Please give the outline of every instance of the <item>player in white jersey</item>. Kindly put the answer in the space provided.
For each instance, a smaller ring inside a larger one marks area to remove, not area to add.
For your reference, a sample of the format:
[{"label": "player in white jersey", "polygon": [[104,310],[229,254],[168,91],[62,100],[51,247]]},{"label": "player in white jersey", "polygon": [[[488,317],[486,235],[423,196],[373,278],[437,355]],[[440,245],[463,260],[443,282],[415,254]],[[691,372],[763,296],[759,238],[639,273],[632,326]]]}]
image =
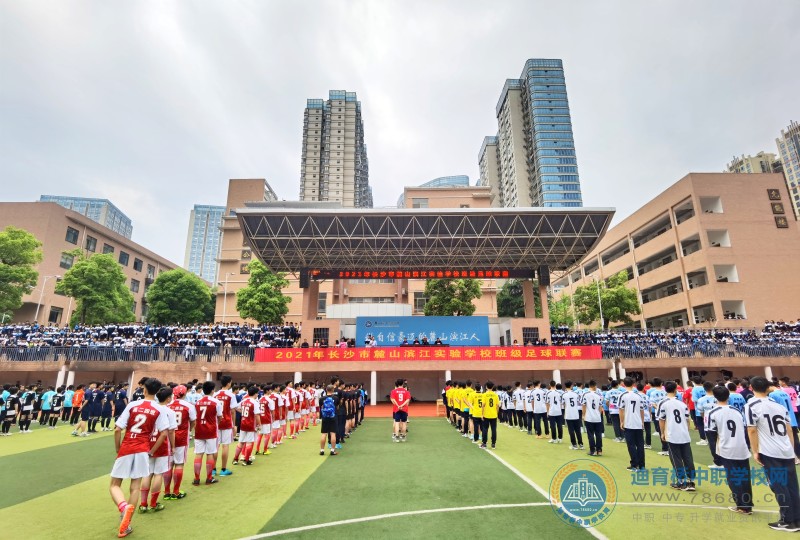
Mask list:
[{"label": "player in white jersey", "polygon": [[626,376],[624,383],[626,392],[619,397],[620,426],[623,431],[630,459],[628,470],[639,470],[645,468],[644,436],[644,414],[645,404],[640,394],[633,392],[634,383],[632,378]]},{"label": "player in white jersey", "polygon": [[728,401],[730,394],[729,390],[723,386],[718,386],[713,389],[713,393],[718,405],[708,413],[706,429],[708,434],[714,433],[716,437],[717,448],[716,453],[725,469],[727,483],[732,493],[735,504],[730,510],[739,513],[748,515],[752,514],[753,500],[749,458],[750,454],[745,436],[745,429],[742,414],[728,405]]},{"label": "player in white jersey", "polygon": [[526,427],[528,436],[533,434],[533,411],[534,389],[534,382],[530,380],[524,393],[525,428]]},{"label": "player in white jersey", "polygon": [[666,398],[666,392],[663,387],[663,381],[659,378],[654,378],[652,381],[651,387],[646,393],[648,406],[650,409],[654,424],[656,433],[658,434],[661,445],[661,449],[657,454],[664,456],[669,456],[668,445],[660,435],[660,423],[656,415],[660,402]]},{"label": "player in white jersey", "polygon": [[580,419],[581,409],[581,402],[579,394],[572,390],[572,381],[567,381],[565,385],[566,390],[562,396],[564,410],[564,414],[569,434],[571,446],[570,450],[582,449],[584,448],[581,430],[581,423]]},{"label": "player in white jersey", "polygon": [[800,531],[800,493],[796,469],[794,463],[794,451],[791,424],[786,407],[767,397],[770,384],[765,377],[755,377],[749,381],[755,396],[745,406],[745,417],[752,451],[756,462],[763,466],[769,480],[769,485],[780,508],[780,520],[769,524],[769,528],[791,532]]},{"label": "player in white jersey", "polygon": [[607,392],[606,397],[610,416],[615,436],[614,441],[619,443],[624,441],[620,425],[619,408],[619,399],[624,390],[620,389],[617,381],[612,381],[611,385],[611,389]]},{"label": "player in white jersey", "polygon": [[515,382],[515,387],[512,393],[515,425],[519,428],[520,431],[525,431],[525,420],[524,405],[525,401],[524,390],[521,386],[521,382]]},{"label": "player in white jersey", "polygon": [[550,388],[545,397],[547,409],[547,415],[550,426],[551,439],[547,442],[559,444],[562,442],[563,434],[563,413],[562,386],[560,383],[556,384],[555,381],[551,381]]},{"label": "player in white jersey", "polygon": [[590,380],[588,390],[581,397],[581,403],[583,411],[583,418],[589,444],[589,456],[602,456],[602,435],[604,430],[603,417],[603,396],[597,389],[595,380]]},{"label": "player in white jersey", "polygon": [[673,381],[669,381],[664,385],[667,397],[661,401],[657,410],[656,418],[660,425],[660,433],[662,440],[668,444],[669,455],[675,472],[676,482],[671,484],[671,488],[689,491],[695,491],[695,470],[691,447],[691,439],[688,426],[690,419],[690,413],[688,407],[683,401],[676,398],[677,384]]},{"label": "player in white jersey", "polygon": [[533,397],[533,409],[534,429],[536,434],[536,438],[543,439],[542,428],[542,423],[544,426],[544,436],[550,436],[548,422],[546,417],[547,413],[546,399],[547,387],[545,383],[541,383],[532,393]]}]

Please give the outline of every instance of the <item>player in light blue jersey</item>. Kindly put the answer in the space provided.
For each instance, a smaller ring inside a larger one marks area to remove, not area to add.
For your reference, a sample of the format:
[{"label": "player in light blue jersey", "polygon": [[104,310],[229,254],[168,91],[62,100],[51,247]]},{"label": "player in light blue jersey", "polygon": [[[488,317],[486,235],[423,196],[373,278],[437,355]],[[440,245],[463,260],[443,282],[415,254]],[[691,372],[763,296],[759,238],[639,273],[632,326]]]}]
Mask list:
[{"label": "player in light blue jersey", "polygon": [[[652,416],[655,420],[658,407],[662,400],[666,399],[667,394],[663,386],[663,381],[657,377],[651,380],[651,388],[646,392],[647,400]],[[658,455],[666,456],[669,455],[667,442],[661,438],[660,427],[660,422],[656,419],[654,422],[656,432],[659,436],[659,440],[661,444],[661,450]]]}]

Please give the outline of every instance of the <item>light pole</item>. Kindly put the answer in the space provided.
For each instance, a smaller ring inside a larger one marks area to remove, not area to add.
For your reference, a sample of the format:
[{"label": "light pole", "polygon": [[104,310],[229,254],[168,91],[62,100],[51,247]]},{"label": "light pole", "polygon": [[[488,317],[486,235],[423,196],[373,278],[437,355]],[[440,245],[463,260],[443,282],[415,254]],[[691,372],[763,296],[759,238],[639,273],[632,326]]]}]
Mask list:
[{"label": "light pole", "polygon": [[57,279],[61,277],[60,275],[51,275],[49,276],[44,276],[44,278],[40,292],[40,296],[35,314],[35,320],[38,325],[38,317],[47,280],[54,277]]},{"label": "light pole", "polygon": [[223,325],[225,322],[227,307],[227,290],[228,280],[229,276],[234,275],[233,273],[225,273],[224,289],[223,308],[222,321]]},{"label": "light pole", "polygon": [[599,307],[601,327],[601,332],[604,328],[604,321],[602,305],[600,290],[600,281],[597,280],[595,276],[592,276],[594,282],[595,281],[597,285],[598,302],[599,306]]}]

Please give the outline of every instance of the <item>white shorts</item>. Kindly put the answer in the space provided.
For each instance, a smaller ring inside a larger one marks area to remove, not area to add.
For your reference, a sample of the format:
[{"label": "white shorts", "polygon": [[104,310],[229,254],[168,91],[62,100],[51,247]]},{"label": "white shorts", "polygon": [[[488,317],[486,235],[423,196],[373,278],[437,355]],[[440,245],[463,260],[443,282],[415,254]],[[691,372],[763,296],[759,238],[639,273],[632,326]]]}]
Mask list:
[{"label": "white shorts", "polygon": [[239,443],[251,443],[255,442],[255,437],[256,431],[240,431],[239,436]]},{"label": "white shorts", "polygon": [[186,460],[187,452],[187,446],[182,446],[180,447],[176,447],[175,451],[173,455],[173,464],[177,465],[181,465],[185,464]]},{"label": "white shorts", "polygon": [[301,411],[301,415],[303,416],[307,416],[309,412],[308,409],[302,409]]},{"label": "white shorts", "polygon": [[169,456],[163,456],[161,457],[149,457],[149,466],[150,474],[163,474],[169,470]]},{"label": "white shorts", "polygon": [[283,419],[281,420],[280,421],[280,425],[282,426],[286,425],[286,421],[287,420]]},{"label": "white shorts", "polygon": [[279,429],[281,424],[279,420],[276,420],[272,422],[272,429]]},{"label": "white shorts", "polygon": [[127,478],[134,479],[142,478],[150,475],[149,462],[149,455],[145,452],[142,452],[118,457],[115,461],[110,475],[112,478],[127,479]]},{"label": "white shorts", "polygon": [[289,410],[287,414],[287,420],[293,420],[295,419],[295,415],[294,411],[290,410]]},{"label": "white shorts", "polygon": [[206,454],[208,455],[217,453],[217,439],[195,439],[194,444],[194,451],[195,455]]},{"label": "white shorts", "polygon": [[317,411],[317,406],[313,406],[310,408],[310,412],[312,413],[316,413]]},{"label": "white shorts", "polygon": [[220,445],[227,444],[231,444],[233,441],[233,429],[221,429],[218,433],[218,442]]},{"label": "white shorts", "polygon": [[262,424],[260,427],[259,434],[264,435],[270,434],[271,432],[271,424]]}]

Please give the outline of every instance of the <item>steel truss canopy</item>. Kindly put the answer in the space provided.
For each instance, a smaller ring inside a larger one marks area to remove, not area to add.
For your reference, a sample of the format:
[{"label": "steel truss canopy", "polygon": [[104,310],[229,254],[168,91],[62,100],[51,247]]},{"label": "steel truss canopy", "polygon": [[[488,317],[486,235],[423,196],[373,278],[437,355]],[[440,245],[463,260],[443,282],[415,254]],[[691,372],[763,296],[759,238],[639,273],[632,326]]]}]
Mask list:
[{"label": "steel truss canopy", "polygon": [[235,210],[245,239],[259,259],[274,271],[295,272],[306,269],[325,271],[403,269],[445,270],[502,269],[516,272],[547,266],[552,271],[564,271],[573,266],[594,248],[608,229],[614,210],[607,208],[575,208],[407,209],[352,209],[310,204],[260,203]]}]

